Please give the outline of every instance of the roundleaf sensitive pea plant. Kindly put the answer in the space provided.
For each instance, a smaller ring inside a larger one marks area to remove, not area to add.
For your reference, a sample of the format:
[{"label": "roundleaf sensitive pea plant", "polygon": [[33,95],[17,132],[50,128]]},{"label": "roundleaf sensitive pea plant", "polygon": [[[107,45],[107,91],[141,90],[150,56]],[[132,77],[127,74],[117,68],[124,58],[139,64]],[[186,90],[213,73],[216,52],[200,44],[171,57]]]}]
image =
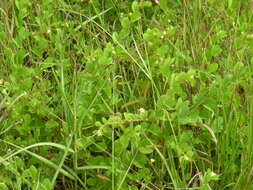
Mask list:
[{"label": "roundleaf sensitive pea plant", "polygon": [[63,189],[83,190],[87,189],[102,190],[108,189],[117,190],[164,190],[168,189],[203,190],[253,190],[253,11],[253,1],[211,0],[131,0],[127,1],[121,0],[1,0],[0,5],[0,170],[0,190],[38,190]]}]

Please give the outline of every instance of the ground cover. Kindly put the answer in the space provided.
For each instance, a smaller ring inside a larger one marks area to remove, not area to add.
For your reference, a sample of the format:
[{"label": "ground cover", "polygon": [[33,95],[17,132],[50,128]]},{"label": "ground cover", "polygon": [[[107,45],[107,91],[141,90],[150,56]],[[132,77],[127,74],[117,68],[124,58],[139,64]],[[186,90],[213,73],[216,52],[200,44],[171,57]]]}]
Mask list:
[{"label": "ground cover", "polygon": [[69,189],[73,190],[86,189],[127,189],[132,190],[143,189],[152,189],[248,190],[252,190],[253,150],[253,44],[252,1],[212,0],[162,0],[146,1],[102,0],[1,0],[0,5],[0,170],[0,189],[30,190]]}]

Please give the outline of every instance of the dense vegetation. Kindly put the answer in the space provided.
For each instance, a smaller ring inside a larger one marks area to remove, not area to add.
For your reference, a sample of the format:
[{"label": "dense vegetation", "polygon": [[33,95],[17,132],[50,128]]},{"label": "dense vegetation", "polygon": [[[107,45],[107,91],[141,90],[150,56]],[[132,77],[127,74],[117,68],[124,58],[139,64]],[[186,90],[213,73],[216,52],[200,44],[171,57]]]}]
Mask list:
[{"label": "dense vegetation", "polygon": [[114,189],[145,190],[175,189],[226,190],[253,190],[253,57],[253,3],[249,0],[157,0],[151,1],[95,0],[0,0],[0,7],[0,190],[37,190],[63,189],[70,190],[89,189],[100,190]]}]

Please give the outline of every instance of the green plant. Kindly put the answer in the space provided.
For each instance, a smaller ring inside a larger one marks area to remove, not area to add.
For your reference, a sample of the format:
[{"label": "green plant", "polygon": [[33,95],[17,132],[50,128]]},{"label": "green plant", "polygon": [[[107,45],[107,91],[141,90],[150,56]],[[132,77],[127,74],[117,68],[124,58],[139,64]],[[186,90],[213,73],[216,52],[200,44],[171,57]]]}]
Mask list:
[{"label": "green plant", "polygon": [[252,189],[252,166],[253,124],[252,41],[252,1],[222,1],[210,0],[176,1],[156,0],[152,1],[94,0],[47,0],[39,1],[17,0],[10,1],[2,0],[0,4],[0,164],[0,189],[46,189],[185,189]]}]

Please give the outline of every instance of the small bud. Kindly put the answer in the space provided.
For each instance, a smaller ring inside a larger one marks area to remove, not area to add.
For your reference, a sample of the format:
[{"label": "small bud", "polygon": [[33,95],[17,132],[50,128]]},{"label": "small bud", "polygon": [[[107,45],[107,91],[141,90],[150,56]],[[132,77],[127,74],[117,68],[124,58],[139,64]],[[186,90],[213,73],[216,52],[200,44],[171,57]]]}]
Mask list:
[{"label": "small bud", "polygon": [[8,93],[6,89],[3,89],[2,92],[4,95],[8,95]]},{"label": "small bud", "polygon": [[97,129],[97,136],[103,136],[102,128],[101,127],[98,131]]},{"label": "small bud", "polygon": [[146,110],[143,108],[141,108],[137,111],[140,113],[144,113]]},{"label": "small bud", "polygon": [[50,28],[49,30],[48,28],[46,31],[47,34],[50,34],[51,32]]},{"label": "small bud", "polygon": [[159,61],[157,59],[155,62],[155,65],[159,65]]},{"label": "small bud", "polygon": [[159,5],[160,4],[159,0],[155,0],[155,3]]}]

